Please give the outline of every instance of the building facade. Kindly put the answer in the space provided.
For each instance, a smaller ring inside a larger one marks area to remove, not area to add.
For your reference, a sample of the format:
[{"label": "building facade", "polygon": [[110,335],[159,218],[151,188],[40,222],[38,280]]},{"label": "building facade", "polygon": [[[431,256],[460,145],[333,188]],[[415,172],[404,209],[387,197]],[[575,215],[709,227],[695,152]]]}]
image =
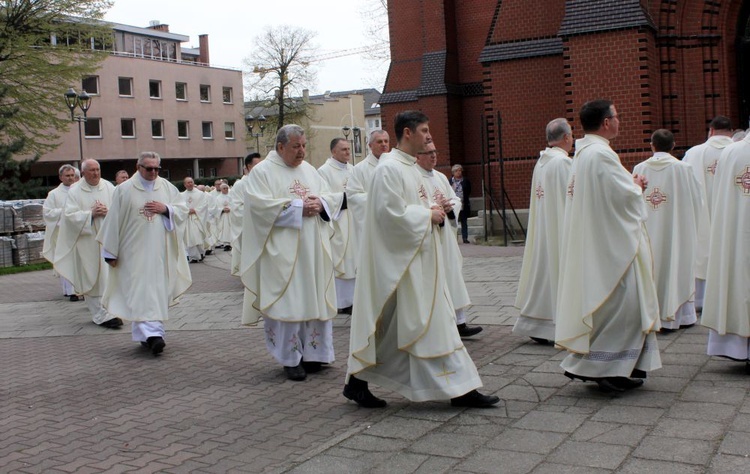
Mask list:
[{"label": "building facade", "polygon": [[[103,178],[113,180],[117,170],[126,169],[131,175],[135,169],[136,158],[141,151],[156,151],[162,158],[162,177],[175,180],[190,176],[199,177],[241,175],[241,162],[246,152],[242,72],[238,70],[210,67],[209,62],[208,37],[201,34],[199,48],[184,48],[180,45],[190,40],[188,36],[170,33],[167,25],[155,24],[147,28],[113,24],[113,48],[94,75],[82,78],[81,84],[72,85],[76,91],[84,90],[93,98],[83,129],[83,157],[97,159],[101,165]],[[50,176],[55,183],[59,166],[64,163],[78,163],[79,151],[78,125],[72,124],[58,148],[42,156],[33,169],[33,176]]]},{"label": "building facade", "polygon": [[[621,117],[620,134],[612,143],[628,170],[650,155],[650,134],[659,127],[673,130],[677,144],[675,155],[681,156],[687,148],[705,140],[708,122],[716,115],[728,115],[737,128],[747,128],[750,115],[750,0],[539,0],[480,0],[462,3],[455,0],[388,1],[391,42],[391,64],[381,103],[384,128],[391,131],[393,116],[402,109],[420,109],[428,115],[443,172],[452,164],[462,163],[475,183],[481,179],[483,158],[487,162],[485,182],[498,199],[501,173],[509,199],[516,208],[528,208],[531,174],[540,150],[545,147],[544,127],[549,120],[561,116],[570,120],[577,138],[583,135],[577,115],[582,103],[599,97],[613,100]],[[482,187],[474,186],[478,196]]]}]

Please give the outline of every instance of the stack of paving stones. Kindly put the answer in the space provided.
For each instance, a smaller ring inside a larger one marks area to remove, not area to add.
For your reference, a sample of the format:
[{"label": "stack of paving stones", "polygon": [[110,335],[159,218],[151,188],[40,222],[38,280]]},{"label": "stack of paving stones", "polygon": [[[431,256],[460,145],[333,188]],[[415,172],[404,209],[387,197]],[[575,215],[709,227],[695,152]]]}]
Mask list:
[{"label": "stack of paving stones", "polygon": [[0,268],[4,268],[13,266],[13,249],[15,245],[15,241],[12,237],[4,236],[0,236]]},{"label": "stack of paving stones", "polygon": [[0,268],[12,266],[27,265],[46,261],[41,254],[44,238],[43,199],[0,201]]},{"label": "stack of paving stones", "polygon": [[45,262],[45,259],[42,254],[45,232],[30,232],[28,233],[20,234],[15,237],[15,248],[13,251],[13,262],[15,266],[27,265]]}]

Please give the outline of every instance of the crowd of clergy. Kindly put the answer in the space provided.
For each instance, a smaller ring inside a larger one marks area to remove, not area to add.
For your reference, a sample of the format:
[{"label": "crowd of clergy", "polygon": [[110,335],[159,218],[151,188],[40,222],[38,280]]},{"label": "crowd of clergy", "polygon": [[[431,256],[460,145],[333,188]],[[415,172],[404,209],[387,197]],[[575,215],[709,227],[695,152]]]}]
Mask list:
[{"label": "crowd of clergy", "polygon": [[567,119],[553,119],[546,127],[547,148],[542,151],[533,171],[527,239],[516,301],[520,314],[512,331],[543,344],[553,344],[570,352],[560,365],[568,378],[595,382],[603,392],[621,392],[641,386],[649,371],[662,367],[656,335],[700,324],[709,328],[707,354],[745,362],[745,370],[750,374],[750,273],[746,272],[750,253],[744,244],[750,228],[750,137],[733,131],[729,119],[720,115],[710,122],[707,141],[689,149],[681,161],[671,154],[676,144],[671,131],[662,128],[653,132],[650,143],[653,155],[629,172],[609,144],[618,134],[620,121],[615,105],[606,99],[587,102],[579,113],[584,136],[575,141]]},{"label": "crowd of clergy", "polygon": [[[456,222],[462,206],[462,173],[450,180],[435,169],[438,154],[430,134],[428,117],[419,111],[404,111],[394,118],[397,147],[391,149],[389,133],[378,129],[369,136],[367,157],[353,167],[350,141],[339,137],[330,142],[331,157],[317,170],[306,159],[306,136],[303,128],[290,124],[278,129],[274,148],[264,159],[257,153],[246,156],[243,176],[231,187],[222,179],[209,189],[185,177],[183,193],[160,175],[160,156],[152,151],[139,154],[136,173],[117,172],[116,187],[102,178],[98,161],[90,159],[81,162],[82,181],[74,182],[77,169],[70,165],[60,167],[61,185],[49,193],[43,209],[47,227],[43,252],[63,282],[63,295],[85,299],[95,324],[114,330],[131,321],[132,338],[156,356],[164,351],[167,310],[192,283],[189,263],[197,263],[217,248],[232,252],[230,272],[244,283],[242,324],[255,327],[262,319],[266,349],[293,382],[328,368],[335,361],[332,320],[339,314],[351,315],[350,345],[343,395],[363,407],[380,409],[387,403],[370,392],[370,382],[414,401],[449,400],[453,406],[491,408],[499,397],[481,394],[482,381],[462,341],[483,329],[466,325],[466,310],[472,305],[463,277]],[[561,366],[569,378],[596,382],[603,392],[621,392],[640,386],[648,372],[661,366],[656,333],[692,326],[702,309],[701,323],[710,328],[708,353],[747,362],[749,334],[747,251],[740,243],[750,228],[746,206],[750,199],[750,136],[733,143],[729,121],[721,116],[711,122],[708,141],[689,150],[682,161],[671,155],[675,139],[669,130],[657,130],[650,141],[654,155],[628,173],[609,144],[619,130],[619,117],[612,102],[597,99],[584,105],[579,115],[585,136],[576,141],[566,119],[551,120],[546,131],[547,144],[533,171],[527,238],[516,304],[521,311],[513,332],[569,351]]]}]

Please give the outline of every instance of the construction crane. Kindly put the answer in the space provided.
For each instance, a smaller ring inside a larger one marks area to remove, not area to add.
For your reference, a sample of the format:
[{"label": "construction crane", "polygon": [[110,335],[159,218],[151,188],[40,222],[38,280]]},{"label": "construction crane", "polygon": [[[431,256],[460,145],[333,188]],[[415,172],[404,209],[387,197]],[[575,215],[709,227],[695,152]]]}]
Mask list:
[{"label": "construction crane", "polygon": [[[386,45],[367,46],[364,46],[335,51],[314,56],[304,61],[299,62],[306,67],[313,63],[322,62],[328,60],[333,59],[366,53],[371,53],[380,51],[386,48]],[[265,68],[255,65],[252,72],[260,75],[261,79],[269,72],[275,70],[275,68]]]}]

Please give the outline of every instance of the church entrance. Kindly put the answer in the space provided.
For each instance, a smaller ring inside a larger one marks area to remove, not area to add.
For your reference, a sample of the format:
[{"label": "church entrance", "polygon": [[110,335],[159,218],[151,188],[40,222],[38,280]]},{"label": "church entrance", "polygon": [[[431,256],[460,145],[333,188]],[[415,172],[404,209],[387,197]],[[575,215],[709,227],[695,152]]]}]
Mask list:
[{"label": "church entrance", "polygon": [[743,5],[739,16],[738,25],[737,43],[736,47],[737,55],[737,69],[739,112],[739,128],[747,129],[750,125],[750,1],[745,1]]}]

